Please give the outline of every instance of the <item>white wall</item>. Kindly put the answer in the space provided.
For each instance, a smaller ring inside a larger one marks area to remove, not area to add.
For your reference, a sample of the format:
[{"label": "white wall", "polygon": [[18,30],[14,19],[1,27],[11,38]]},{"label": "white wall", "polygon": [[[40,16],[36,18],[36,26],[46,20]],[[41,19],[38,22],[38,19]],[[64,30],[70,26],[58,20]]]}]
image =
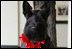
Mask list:
[{"label": "white wall", "polygon": [[68,48],[71,48],[71,1],[69,1],[69,12],[68,23]]},{"label": "white wall", "polygon": [[68,34],[68,24],[56,24],[57,37],[57,46],[60,47],[67,47],[67,43],[68,39],[67,40]]},{"label": "white wall", "polygon": [[18,45],[18,6],[17,1],[1,1],[1,45]]}]

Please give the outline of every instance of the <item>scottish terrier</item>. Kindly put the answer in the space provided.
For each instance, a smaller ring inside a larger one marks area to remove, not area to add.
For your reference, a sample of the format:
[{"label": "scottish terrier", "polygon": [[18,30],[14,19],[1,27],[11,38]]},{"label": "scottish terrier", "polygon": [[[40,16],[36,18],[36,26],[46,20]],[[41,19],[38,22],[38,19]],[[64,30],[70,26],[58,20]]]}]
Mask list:
[{"label": "scottish terrier", "polygon": [[45,40],[45,44],[43,45],[42,43],[41,46],[43,48],[50,48],[52,46],[51,43],[50,38],[47,33],[47,26],[48,28],[47,20],[49,16],[50,12],[50,10],[48,2],[45,2],[45,3],[41,5],[40,10],[32,10],[32,8],[28,2],[26,1],[24,1],[23,4],[23,13],[25,17],[27,22],[26,23],[24,30],[24,34],[28,39],[34,43],[36,42],[34,41],[40,41]]}]

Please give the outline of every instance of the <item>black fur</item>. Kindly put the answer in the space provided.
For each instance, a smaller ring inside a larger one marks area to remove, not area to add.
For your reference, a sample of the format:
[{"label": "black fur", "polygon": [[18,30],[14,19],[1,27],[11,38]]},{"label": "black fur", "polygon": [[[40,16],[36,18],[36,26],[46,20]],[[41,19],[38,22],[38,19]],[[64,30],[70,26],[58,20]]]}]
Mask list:
[{"label": "black fur", "polygon": [[46,44],[42,46],[41,44],[41,46],[45,48],[46,47],[50,47],[50,44],[48,43],[47,45],[47,42],[51,42],[50,41],[50,39],[47,33],[47,20],[50,13],[49,3],[48,5],[47,3],[49,2],[45,2],[41,7],[41,10],[35,10],[37,11],[33,10],[32,9],[32,8],[28,2],[26,1],[24,1],[23,4],[23,13],[27,21],[24,29],[24,34],[28,39],[34,43],[36,42],[34,41],[40,41],[45,40],[45,42]]}]

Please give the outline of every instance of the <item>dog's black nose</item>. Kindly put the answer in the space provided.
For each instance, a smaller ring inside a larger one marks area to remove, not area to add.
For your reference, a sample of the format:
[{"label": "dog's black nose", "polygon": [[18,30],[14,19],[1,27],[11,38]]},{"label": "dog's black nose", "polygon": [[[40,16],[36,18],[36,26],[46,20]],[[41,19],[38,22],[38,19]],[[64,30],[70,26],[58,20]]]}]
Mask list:
[{"label": "dog's black nose", "polygon": [[36,27],[32,27],[32,29],[36,29]]},{"label": "dog's black nose", "polygon": [[33,29],[37,27],[32,27]]}]

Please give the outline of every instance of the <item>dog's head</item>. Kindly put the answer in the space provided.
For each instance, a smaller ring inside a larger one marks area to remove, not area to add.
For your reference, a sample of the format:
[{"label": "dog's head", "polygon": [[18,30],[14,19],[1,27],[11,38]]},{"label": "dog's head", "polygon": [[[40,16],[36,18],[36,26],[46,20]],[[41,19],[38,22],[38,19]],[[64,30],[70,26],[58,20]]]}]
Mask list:
[{"label": "dog's head", "polygon": [[47,3],[49,2],[45,2],[40,8],[42,9],[40,10],[33,11],[32,8],[28,2],[24,1],[23,4],[23,13],[26,19],[27,20],[26,25],[24,29],[24,35],[30,40],[35,41],[39,41],[44,40],[45,35],[47,31],[47,22],[46,22],[50,13],[50,9],[48,4]]}]

